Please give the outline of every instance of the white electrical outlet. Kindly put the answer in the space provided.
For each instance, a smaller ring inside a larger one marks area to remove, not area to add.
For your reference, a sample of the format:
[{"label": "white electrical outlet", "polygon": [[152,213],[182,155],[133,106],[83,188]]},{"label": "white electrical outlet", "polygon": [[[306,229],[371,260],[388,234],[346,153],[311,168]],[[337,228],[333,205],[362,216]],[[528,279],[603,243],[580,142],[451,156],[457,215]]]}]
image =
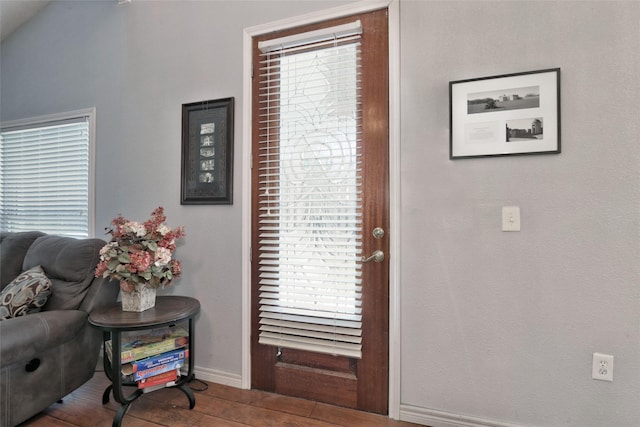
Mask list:
[{"label": "white electrical outlet", "polygon": [[598,380],[609,381],[613,381],[614,356],[610,355],[603,354],[597,353],[593,353],[592,374],[592,378]]}]

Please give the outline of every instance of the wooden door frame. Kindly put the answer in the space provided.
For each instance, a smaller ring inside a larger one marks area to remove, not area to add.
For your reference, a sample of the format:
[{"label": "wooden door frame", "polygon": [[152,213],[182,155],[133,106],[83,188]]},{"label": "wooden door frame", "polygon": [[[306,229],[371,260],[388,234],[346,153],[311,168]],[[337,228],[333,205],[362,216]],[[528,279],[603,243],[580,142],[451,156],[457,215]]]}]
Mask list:
[{"label": "wooden door frame", "polygon": [[243,101],[242,208],[242,366],[241,387],[247,389],[251,387],[251,223],[252,216],[251,207],[252,189],[251,185],[252,107],[251,75],[252,71],[252,39],[259,35],[288,28],[310,24],[349,15],[387,8],[389,12],[389,150],[390,195],[389,266],[390,271],[389,288],[389,418],[399,419],[400,413],[400,275],[399,267],[400,253],[399,235],[400,229],[400,80],[399,0],[368,0],[330,9],[244,29],[243,52]]}]

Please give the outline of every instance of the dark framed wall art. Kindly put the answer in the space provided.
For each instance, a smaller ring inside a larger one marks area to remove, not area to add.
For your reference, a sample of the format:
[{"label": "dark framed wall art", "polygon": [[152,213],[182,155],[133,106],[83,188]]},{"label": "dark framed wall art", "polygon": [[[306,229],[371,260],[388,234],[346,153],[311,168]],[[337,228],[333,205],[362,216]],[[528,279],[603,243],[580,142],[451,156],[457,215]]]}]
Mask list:
[{"label": "dark framed wall art", "polygon": [[234,97],[221,99],[197,102],[182,105],[182,156],[181,191],[181,204],[233,204],[233,138],[234,116]]},{"label": "dark framed wall art", "polygon": [[450,107],[450,159],[527,154],[552,154],[561,152],[560,123],[560,68],[454,81],[449,83]]}]

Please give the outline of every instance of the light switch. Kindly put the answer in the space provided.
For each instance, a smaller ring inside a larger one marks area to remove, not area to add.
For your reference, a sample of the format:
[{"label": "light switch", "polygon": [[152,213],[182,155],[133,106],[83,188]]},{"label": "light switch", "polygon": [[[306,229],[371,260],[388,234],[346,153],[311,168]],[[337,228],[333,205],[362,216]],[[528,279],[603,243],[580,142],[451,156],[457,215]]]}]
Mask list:
[{"label": "light switch", "polygon": [[502,208],[502,231],[520,231],[521,227],[520,216],[520,208],[517,206],[506,206]]}]

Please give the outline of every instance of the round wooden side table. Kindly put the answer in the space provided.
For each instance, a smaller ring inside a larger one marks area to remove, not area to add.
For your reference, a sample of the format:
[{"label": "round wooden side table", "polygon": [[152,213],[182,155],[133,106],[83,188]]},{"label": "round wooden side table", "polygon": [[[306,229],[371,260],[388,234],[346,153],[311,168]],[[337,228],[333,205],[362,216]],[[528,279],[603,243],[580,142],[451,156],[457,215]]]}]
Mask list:
[{"label": "round wooden side table", "polygon": [[[102,404],[106,404],[109,400],[109,394],[113,392],[114,399],[120,404],[113,421],[113,427],[119,427],[130,404],[144,393],[140,388],[128,395],[124,395],[123,386],[135,386],[137,383],[124,381],[121,374],[121,333],[127,332],[160,328],[174,325],[179,322],[188,322],[188,373],[181,376],[174,386],[183,391],[189,400],[191,410],[195,405],[195,398],[187,383],[193,378],[195,337],[194,332],[194,317],[200,310],[200,304],[198,300],[190,297],[180,296],[158,296],[155,307],[141,312],[122,312],[121,303],[116,303],[96,308],[89,315],[89,323],[103,332],[103,360],[105,373],[111,382],[103,394]],[[107,353],[107,343],[111,339],[112,355],[110,363]]]}]

